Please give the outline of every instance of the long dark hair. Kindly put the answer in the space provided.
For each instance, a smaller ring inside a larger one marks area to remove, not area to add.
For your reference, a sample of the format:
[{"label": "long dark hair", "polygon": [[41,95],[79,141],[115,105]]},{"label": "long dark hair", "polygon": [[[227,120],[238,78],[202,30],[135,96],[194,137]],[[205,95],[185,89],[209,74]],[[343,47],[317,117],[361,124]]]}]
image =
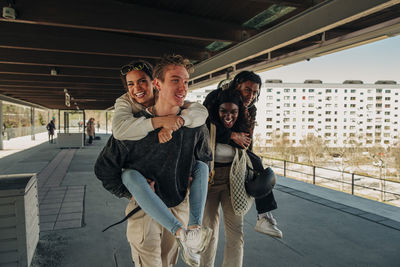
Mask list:
[{"label": "long dark hair", "polygon": [[250,128],[250,124],[248,116],[246,115],[244,106],[242,101],[240,92],[235,89],[228,89],[226,90],[221,90],[216,97],[215,101],[212,106],[209,107],[209,120],[213,123],[220,126],[220,127],[224,127],[221,122],[219,115],[219,108],[221,104],[226,103],[233,103],[237,105],[239,109],[238,117],[233,127],[232,126],[232,131],[239,132],[249,132]]},{"label": "long dark hair", "polygon": [[[149,80],[153,80],[153,74],[152,76],[153,70],[153,66],[148,62],[144,60],[134,60],[133,62],[132,60],[129,64],[122,66],[121,70],[126,66],[134,66],[138,64],[143,64],[144,68],[140,70],[142,71],[151,79]],[[120,78],[124,88],[125,88],[127,92],[129,92],[128,85],[127,87],[126,77],[127,73],[124,73],[123,75],[122,71],[120,71]]]}]

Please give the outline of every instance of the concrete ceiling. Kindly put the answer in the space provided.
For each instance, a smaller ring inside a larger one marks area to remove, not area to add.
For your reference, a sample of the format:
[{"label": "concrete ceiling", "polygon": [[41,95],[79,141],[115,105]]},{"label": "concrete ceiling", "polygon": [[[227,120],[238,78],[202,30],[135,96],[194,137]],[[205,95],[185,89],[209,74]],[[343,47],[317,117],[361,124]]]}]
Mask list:
[{"label": "concrete ceiling", "polygon": [[[156,1],[136,0],[78,0],[60,1],[0,0],[0,7],[11,7],[17,11],[16,19],[0,18],[0,99],[9,101],[15,99],[54,109],[66,109],[64,89],[73,97],[70,109],[105,109],[111,107],[117,97],[124,93],[119,77],[119,67],[134,59],[144,59],[154,63],[164,54],[181,54],[191,59],[195,64],[195,71],[191,78],[191,89],[223,79],[228,71],[234,73],[243,69],[263,70],[281,66],[341,49],[395,35],[400,32],[400,0],[387,1],[381,0],[285,0],[251,0],[247,1],[213,0],[162,0]],[[57,75],[51,75],[51,69],[56,69]]]}]

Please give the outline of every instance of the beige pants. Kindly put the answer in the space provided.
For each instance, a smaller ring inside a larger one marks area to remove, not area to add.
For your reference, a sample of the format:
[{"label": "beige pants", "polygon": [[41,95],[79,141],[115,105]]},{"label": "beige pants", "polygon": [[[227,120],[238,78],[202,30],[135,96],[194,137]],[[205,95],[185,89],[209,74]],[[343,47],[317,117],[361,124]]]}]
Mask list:
[{"label": "beige pants", "polygon": [[211,241],[206,251],[201,256],[201,267],[210,267],[214,266],[215,259],[218,241],[219,223],[219,207],[221,203],[223,213],[225,236],[226,241],[224,251],[223,267],[238,267],[242,266],[243,256],[243,247],[244,243],[243,238],[243,216],[238,216],[234,213],[231,202],[229,188],[229,176],[230,166],[226,167],[215,168],[214,183],[209,189],[207,199],[203,220],[203,226],[209,226],[213,231]]},{"label": "beige pants", "polygon": [[[128,219],[127,230],[127,238],[131,247],[132,258],[135,264],[135,267],[170,267],[177,263],[179,252],[179,247],[174,236],[167,230],[149,216],[143,211],[142,209]],[[186,197],[184,201],[175,207],[170,209],[173,214],[185,226],[187,225],[189,217],[189,208],[188,197]],[[128,205],[125,212],[127,214],[138,206],[135,200],[131,200]]]}]

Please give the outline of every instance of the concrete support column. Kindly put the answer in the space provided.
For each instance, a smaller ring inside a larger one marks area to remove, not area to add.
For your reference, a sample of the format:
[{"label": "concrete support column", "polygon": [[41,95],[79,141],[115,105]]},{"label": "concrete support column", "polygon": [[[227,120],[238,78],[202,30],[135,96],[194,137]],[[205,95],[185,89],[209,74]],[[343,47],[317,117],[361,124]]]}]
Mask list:
[{"label": "concrete support column", "polygon": [[60,110],[58,110],[58,130],[60,133],[60,127],[61,123],[60,116]]},{"label": "concrete support column", "polygon": [[0,135],[0,150],[3,150],[3,134],[6,134],[2,132],[5,130],[3,126],[3,113],[2,102],[0,99],[0,128],[1,126]]},{"label": "concrete support column", "polygon": [[108,132],[108,112],[104,113],[106,114],[106,135]]},{"label": "concrete support column", "polygon": [[35,124],[34,126],[35,120],[35,110],[32,106],[31,108],[31,140],[35,140]]}]

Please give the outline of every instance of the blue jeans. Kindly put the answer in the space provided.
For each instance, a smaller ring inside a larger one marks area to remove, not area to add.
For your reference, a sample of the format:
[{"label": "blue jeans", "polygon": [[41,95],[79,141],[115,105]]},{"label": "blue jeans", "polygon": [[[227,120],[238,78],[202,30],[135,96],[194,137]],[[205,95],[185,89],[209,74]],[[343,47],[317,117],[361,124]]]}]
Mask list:
[{"label": "blue jeans", "polygon": [[[161,224],[165,228],[175,235],[176,231],[180,228],[182,228],[182,223],[178,220],[175,217],[168,208],[150,187],[145,177],[138,171],[130,169],[126,169],[122,174],[122,182],[135,199],[144,212]],[[188,226],[197,225],[201,225],[202,221],[207,194],[208,180],[209,170],[208,165],[201,161],[196,161],[192,172],[193,180],[191,186],[189,198],[190,211],[189,222]]]}]

